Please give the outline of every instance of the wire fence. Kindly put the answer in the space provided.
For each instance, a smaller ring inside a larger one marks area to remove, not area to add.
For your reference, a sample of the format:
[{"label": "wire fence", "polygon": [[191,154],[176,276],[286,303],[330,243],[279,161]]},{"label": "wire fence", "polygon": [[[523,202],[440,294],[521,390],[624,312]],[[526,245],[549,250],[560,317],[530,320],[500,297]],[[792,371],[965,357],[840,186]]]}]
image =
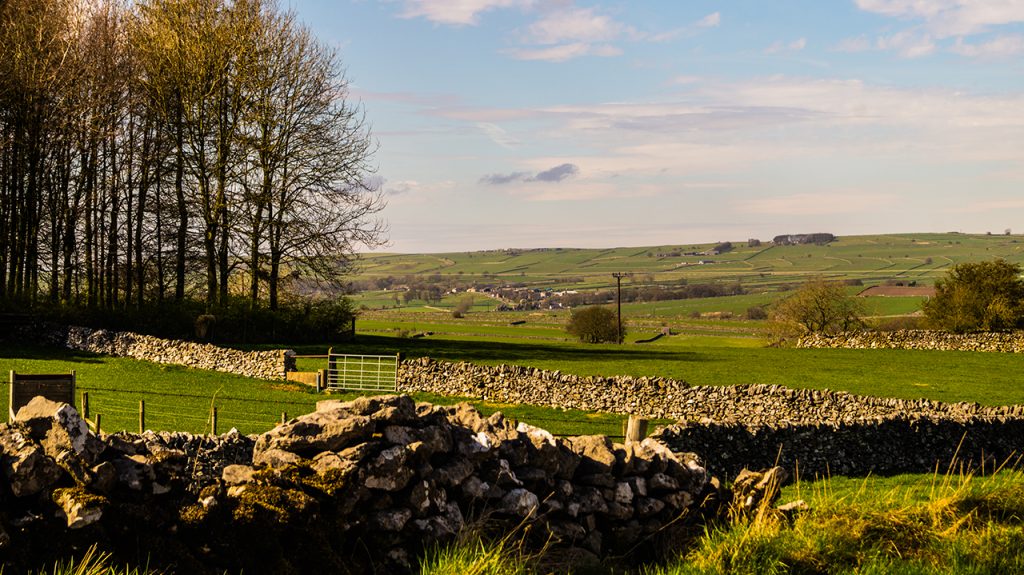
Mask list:
[{"label": "wire fence", "polygon": [[[192,433],[223,433],[233,427],[243,434],[261,433],[272,428],[284,419],[313,411],[318,400],[333,397],[310,393],[308,399],[284,399],[231,395],[143,390],[126,390],[122,388],[78,384],[75,407],[94,423],[98,413],[101,417],[101,428],[103,432],[152,430],[161,431],[180,431]],[[587,435],[606,435],[613,439],[623,439],[625,416],[616,416],[614,421],[577,418],[535,416],[531,414],[522,418],[510,417],[550,431],[556,436]],[[7,411],[8,392],[4,390],[0,395],[0,410]],[[89,413],[83,413],[86,403]],[[10,385],[1,381],[0,385]]]}]

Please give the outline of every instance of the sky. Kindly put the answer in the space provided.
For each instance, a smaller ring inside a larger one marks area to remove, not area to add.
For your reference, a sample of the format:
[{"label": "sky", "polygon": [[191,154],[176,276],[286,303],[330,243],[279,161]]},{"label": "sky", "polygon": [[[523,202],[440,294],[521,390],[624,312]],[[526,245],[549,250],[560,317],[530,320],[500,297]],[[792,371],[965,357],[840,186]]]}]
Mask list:
[{"label": "sky", "polygon": [[290,0],[289,5],[322,41],[337,49],[350,85],[349,100],[362,106],[379,146],[373,162],[388,205],[380,215],[389,226],[388,252],[413,253],[547,247],[603,248],[764,239],[787,233],[831,232],[838,235],[915,232],[1024,232],[1024,0],[665,0]]}]

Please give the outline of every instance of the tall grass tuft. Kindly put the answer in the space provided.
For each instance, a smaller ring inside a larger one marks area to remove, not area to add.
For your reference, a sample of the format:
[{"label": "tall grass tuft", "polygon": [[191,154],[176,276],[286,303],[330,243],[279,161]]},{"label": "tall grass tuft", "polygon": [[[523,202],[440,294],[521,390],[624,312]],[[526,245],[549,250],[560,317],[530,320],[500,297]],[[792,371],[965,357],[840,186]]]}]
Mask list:
[{"label": "tall grass tuft", "polygon": [[792,517],[768,508],[744,515],[734,515],[731,524],[711,528],[674,562],[666,566],[647,567],[646,575],[811,573],[906,574],[970,573],[975,574],[1024,573],[1024,473],[1007,469],[986,477],[950,470],[944,475],[934,474],[929,485],[920,485],[920,475],[908,478],[828,479],[799,487],[809,498],[810,510]]},{"label": "tall grass tuft", "polygon": [[[77,562],[74,558],[67,561],[58,561],[51,570],[43,569],[37,572],[30,572],[29,575],[162,575],[161,571],[152,570],[147,567],[131,567],[118,568],[111,565],[111,554],[98,551],[96,545],[92,545]],[[0,574],[4,573],[2,567],[0,567]]]},{"label": "tall grass tuft", "polygon": [[448,546],[435,549],[429,552],[421,565],[421,575],[525,575],[536,573],[535,564],[536,556],[526,552],[521,541],[507,536],[495,541],[488,541],[480,537],[475,537],[462,540]]}]

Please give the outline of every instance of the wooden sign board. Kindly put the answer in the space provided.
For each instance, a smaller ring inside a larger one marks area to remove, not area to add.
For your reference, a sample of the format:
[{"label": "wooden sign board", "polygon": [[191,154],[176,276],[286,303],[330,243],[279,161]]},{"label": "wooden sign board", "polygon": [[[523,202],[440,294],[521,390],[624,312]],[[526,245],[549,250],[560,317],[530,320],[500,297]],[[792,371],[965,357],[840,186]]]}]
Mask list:
[{"label": "wooden sign board", "polygon": [[15,415],[20,408],[26,405],[36,396],[42,396],[52,401],[63,402],[75,406],[75,390],[76,378],[75,371],[65,374],[19,374],[12,370],[10,376],[9,421],[13,421]]}]

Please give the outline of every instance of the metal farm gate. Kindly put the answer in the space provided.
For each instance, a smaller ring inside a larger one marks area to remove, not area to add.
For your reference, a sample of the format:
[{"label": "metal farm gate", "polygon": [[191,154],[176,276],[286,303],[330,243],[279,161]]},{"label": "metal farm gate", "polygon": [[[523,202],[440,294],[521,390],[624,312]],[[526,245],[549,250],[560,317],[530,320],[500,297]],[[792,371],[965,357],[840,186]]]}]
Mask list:
[{"label": "metal farm gate", "polygon": [[326,389],[335,390],[397,392],[398,363],[398,355],[365,355],[335,354],[332,347],[328,352],[328,367],[324,384]]}]

